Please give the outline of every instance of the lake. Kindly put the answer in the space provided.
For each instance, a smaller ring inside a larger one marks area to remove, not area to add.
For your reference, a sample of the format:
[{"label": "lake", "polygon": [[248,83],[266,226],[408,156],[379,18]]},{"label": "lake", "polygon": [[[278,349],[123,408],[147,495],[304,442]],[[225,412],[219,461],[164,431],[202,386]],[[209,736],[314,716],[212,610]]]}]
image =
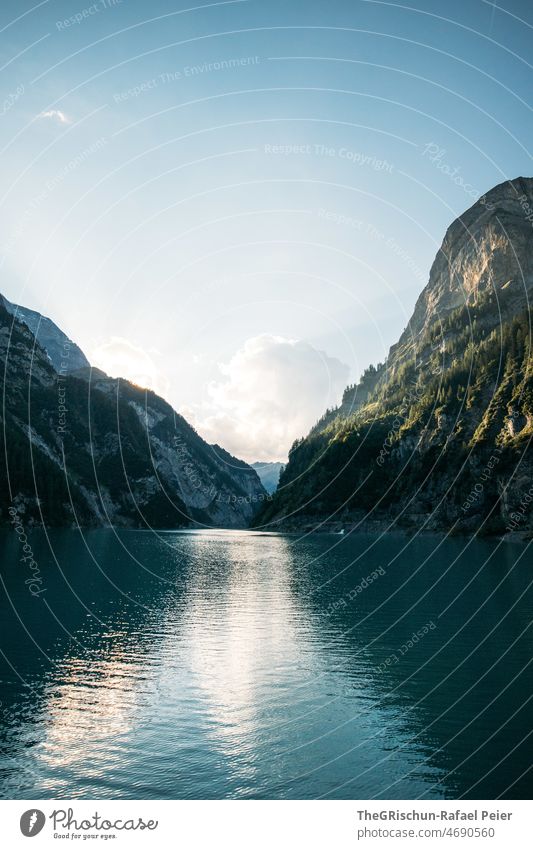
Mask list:
[{"label": "lake", "polygon": [[533,780],[532,699],[533,599],[530,549],[525,544],[405,535],[298,536],[237,531],[160,532],[97,530],[85,531],[30,532],[28,541],[39,572],[38,594],[32,595],[28,581],[35,577],[21,560],[22,549],[13,530],[0,534],[2,590],[0,648],[0,791],[3,798],[241,799],[348,799],[531,798]]}]

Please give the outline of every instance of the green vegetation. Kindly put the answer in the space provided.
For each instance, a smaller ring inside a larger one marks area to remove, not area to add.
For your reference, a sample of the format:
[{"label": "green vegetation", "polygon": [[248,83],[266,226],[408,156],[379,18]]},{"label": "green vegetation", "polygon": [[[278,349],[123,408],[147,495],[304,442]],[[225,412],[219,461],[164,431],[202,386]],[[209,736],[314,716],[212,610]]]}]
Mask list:
[{"label": "green vegetation", "polygon": [[[434,322],[417,344],[385,364],[366,371],[359,385],[347,388],[341,407],[325,416],[305,439],[295,441],[275,499],[264,507],[254,524],[259,525],[285,517],[315,521],[328,517],[355,521],[364,514],[409,526],[432,514],[433,524],[471,529],[482,527],[485,532],[500,532],[504,528],[501,499],[505,481],[510,478],[532,437],[533,393],[531,343],[531,308],[513,316],[509,298],[507,311],[495,303],[495,296],[485,296],[474,306],[465,306],[452,311],[440,322]],[[483,468],[495,451],[497,460],[483,480],[482,493],[466,511],[462,509]],[[363,394],[366,402],[349,414],[346,401]]]}]

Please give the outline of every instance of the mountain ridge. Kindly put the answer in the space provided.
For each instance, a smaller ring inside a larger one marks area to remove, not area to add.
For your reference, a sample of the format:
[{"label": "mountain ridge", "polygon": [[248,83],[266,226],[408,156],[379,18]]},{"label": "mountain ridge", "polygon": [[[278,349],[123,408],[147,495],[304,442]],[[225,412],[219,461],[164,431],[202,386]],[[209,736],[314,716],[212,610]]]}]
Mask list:
[{"label": "mountain ridge", "polygon": [[428,283],[418,298],[410,322],[390,351],[385,363],[367,369],[358,384],[347,389],[340,407],[325,414],[308,435],[294,444],[273,501],[263,507],[254,524],[284,526],[402,527],[492,533],[513,532],[512,515],[519,516],[519,533],[531,533],[531,517],[522,504],[530,497],[527,482],[532,475],[531,440],[533,433],[533,408],[530,293],[533,287],[533,179],[520,177],[496,186],[450,225],[430,271]]},{"label": "mountain ridge", "polygon": [[27,325],[37,341],[45,351],[56,371],[61,374],[71,373],[78,370],[90,367],[90,363],[80,347],[67,336],[51,319],[39,312],[13,303],[0,294],[0,302],[6,310],[10,314]]},{"label": "mountain ridge", "polygon": [[[2,365],[2,450],[0,476],[4,484],[0,496],[0,522],[7,523],[10,509],[16,509],[28,524],[143,527],[188,527],[193,526],[246,527],[262,500],[268,498],[255,471],[244,462],[208,445],[170,404],[152,392],[85,366],[75,371],[55,369],[50,355],[35,337],[26,321],[19,320],[1,301],[0,306],[0,361]],[[55,325],[54,338],[67,338]]]},{"label": "mountain ridge", "polygon": [[272,494],[277,488],[280,476],[285,464],[280,462],[268,461],[257,461],[250,464],[256,471],[263,485],[269,494]]}]

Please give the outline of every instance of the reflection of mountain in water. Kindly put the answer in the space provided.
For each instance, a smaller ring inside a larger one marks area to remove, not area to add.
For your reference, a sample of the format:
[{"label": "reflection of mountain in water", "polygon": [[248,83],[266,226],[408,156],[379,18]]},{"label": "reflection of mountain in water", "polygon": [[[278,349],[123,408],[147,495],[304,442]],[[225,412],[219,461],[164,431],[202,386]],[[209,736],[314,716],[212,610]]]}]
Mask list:
[{"label": "reflection of mountain in water", "polygon": [[[376,537],[363,536],[353,543],[353,554],[362,559],[317,595],[316,602],[322,609],[331,597],[347,599],[354,586],[354,570],[364,577],[384,563],[387,572],[345,606],[340,603],[330,617],[346,642],[346,653],[355,658],[364,645],[364,668],[353,667],[353,686],[359,689],[361,675],[368,677],[387,713],[380,735],[397,754],[405,747],[413,763],[401,782],[387,781],[380,794],[384,799],[409,797],[409,781],[419,775],[425,780],[434,773],[421,795],[474,798],[527,798],[530,793],[530,753],[527,746],[529,701],[533,695],[533,684],[529,669],[533,649],[530,628],[533,599],[523,555],[526,549],[478,542],[467,544],[449,540],[436,545],[435,539],[409,541],[403,537],[383,536],[376,545]],[[346,557],[343,544],[339,554],[329,555],[329,566],[333,574],[342,567]],[[437,625],[414,643],[409,640],[431,620]],[[308,579],[320,580],[320,566]]]}]

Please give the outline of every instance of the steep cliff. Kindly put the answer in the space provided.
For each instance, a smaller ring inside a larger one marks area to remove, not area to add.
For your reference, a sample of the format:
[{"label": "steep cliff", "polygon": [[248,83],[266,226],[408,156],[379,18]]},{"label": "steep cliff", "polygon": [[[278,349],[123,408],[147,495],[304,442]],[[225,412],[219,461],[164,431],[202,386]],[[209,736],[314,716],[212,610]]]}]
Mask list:
[{"label": "steep cliff", "polygon": [[266,494],[254,470],[218,447],[206,444],[188,423],[157,395],[120,379],[115,380],[89,367],[73,375],[56,371],[49,354],[36,340],[27,321],[20,321],[0,303],[0,363],[3,401],[1,414],[2,436],[0,479],[0,523],[9,521],[9,508],[14,506],[27,523],[42,522],[52,525],[100,525],[170,527],[213,525],[224,527],[246,527]]},{"label": "steep cliff", "polygon": [[340,409],[327,414],[307,437],[294,445],[274,500],[262,509],[256,524],[275,522],[286,526],[387,527],[393,526],[485,533],[531,533],[533,404],[531,341],[531,299],[533,287],[533,179],[519,178],[495,187],[450,226],[432,267],[428,283],[418,299],[411,321],[389,353],[386,363],[366,372],[360,385],[348,389]]},{"label": "steep cliff", "polygon": [[252,468],[254,468],[267,492],[271,494],[276,490],[279,480],[280,474],[284,468],[284,464],[279,462],[262,462],[258,461],[251,464]]},{"label": "steep cliff", "polygon": [[12,303],[0,294],[0,302],[9,313],[20,321],[26,324],[39,344],[43,348],[55,370],[61,374],[71,373],[79,369],[89,368],[90,364],[85,355],[79,347],[49,318],[36,311]]}]

